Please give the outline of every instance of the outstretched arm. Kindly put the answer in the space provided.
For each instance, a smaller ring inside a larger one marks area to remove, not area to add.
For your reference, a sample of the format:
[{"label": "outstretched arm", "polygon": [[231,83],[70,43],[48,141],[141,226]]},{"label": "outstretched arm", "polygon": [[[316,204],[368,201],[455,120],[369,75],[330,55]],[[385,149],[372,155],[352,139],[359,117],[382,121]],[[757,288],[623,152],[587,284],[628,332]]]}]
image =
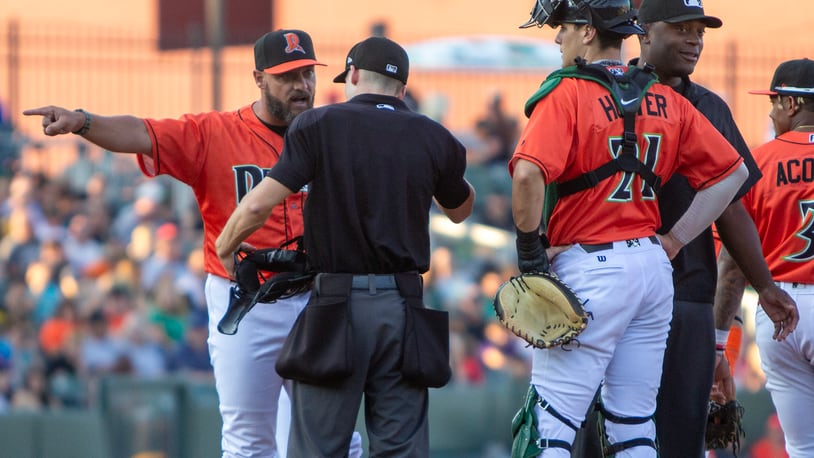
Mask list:
[{"label": "outstretched arm", "polygon": [[132,116],[101,116],[88,113],[89,121],[84,112],[69,110],[61,107],[49,106],[31,109],[26,110],[22,113],[27,116],[42,116],[43,133],[48,136],[54,136],[79,132],[87,125],[87,130],[81,134],[83,138],[105,149],[116,152],[152,155],[152,142],[142,119]]},{"label": "outstretched arm", "polygon": [[215,243],[216,253],[228,272],[234,272],[234,261],[233,254],[241,245],[244,240],[262,226],[271,214],[273,208],[280,203],[293,192],[275,179],[266,177],[244,197],[231,215]]},{"label": "outstretched arm", "polygon": [[736,201],[727,208],[716,223],[720,237],[726,249],[726,255],[723,264],[719,260],[719,279],[714,309],[717,329],[728,330],[738,310],[746,280],[758,292],[760,305],[772,320],[775,326],[774,338],[782,341],[794,330],[799,319],[799,314],[795,303],[791,297],[774,283],[762,252],[760,241],[753,221],[740,201]]}]

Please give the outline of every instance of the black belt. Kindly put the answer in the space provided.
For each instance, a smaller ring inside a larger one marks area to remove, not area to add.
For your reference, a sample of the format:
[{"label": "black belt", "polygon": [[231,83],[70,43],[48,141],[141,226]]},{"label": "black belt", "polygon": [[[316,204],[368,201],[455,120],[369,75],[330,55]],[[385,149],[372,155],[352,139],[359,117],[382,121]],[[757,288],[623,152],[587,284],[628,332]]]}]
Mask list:
[{"label": "black belt", "polygon": [[354,275],[352,278],[352,284],[351,288],[355,290],[369,290],[373,292],[378,289],[391,290],[396,290],[398,287],[395,278],[392,274],[381,275],[383,274],[369,274],[365,275]]},{"label": "black belt", "polygon": [[[587,253],[592,253],[600,251],[612,249],[613,247],[613,242],[607,242],[609,243],[595,244],[579,244]],[[639,242],[639,239],[630,239],[625,241],[629,247],[638,246]],[[647,237],[653,244],[658,245],[660,240],[654,235]]]}]

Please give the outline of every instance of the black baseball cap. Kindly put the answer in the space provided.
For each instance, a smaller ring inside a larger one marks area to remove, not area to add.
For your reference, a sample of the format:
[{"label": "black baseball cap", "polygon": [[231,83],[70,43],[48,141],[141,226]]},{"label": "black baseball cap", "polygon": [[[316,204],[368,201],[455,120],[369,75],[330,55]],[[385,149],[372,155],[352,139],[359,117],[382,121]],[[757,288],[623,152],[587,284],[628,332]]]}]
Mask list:
[{"label": "black baseball cap", "polygon": [[718,28],[722,26],[722,21],[716,17],[705,15],[703,7],[702,0],[643,0],[638,11],[638,20],[640,23],[647,24],[658,22],[677,23],[696,20],[703,22],[707,28]]},{"label": "black baseball cap", "polygon": [[787,95],[809,97],[814,98],[814,61],[807,58],[792,60],[781,63],[777,68],[772,79],[769,90],[757,90],[749,91],[750,94],[773,95]]},{"label": "black baseball cap", "polygon": [[278,30],[267,33],[258,39],[254,44],[255,68],[260,71],[271,74],[281,74],[302,67],[314,65],[326,65],[317,61],[311,38],[305,31],[289,29],[290,30]]},{"label": "black baseball cap", "polygon": [[372,36],[358,43],[351,48],[347,56],[345,70],[334,78],[333,83],[344,83],[351,64],[357,68],[376,72],[400,81],[406,85],[409,72],[409,59],[405,50],[397,43],[384,37]]}]

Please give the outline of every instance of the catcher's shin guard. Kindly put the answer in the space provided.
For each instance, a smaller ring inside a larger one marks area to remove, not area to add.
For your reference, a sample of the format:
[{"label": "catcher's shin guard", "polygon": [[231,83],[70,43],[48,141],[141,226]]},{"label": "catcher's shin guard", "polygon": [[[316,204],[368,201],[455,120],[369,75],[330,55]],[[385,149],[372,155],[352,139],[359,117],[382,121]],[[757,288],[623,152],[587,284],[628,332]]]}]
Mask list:
[{"label": "catcher's shin guard", "polygon": [[631,448],[641,446],[648,446],[658,451],[658,446],[654,439],[646,437],[638,437],[614,443],[610,442],[605,430],[605,420],[618,424],[627,425],[643,425],[654,420],[652,415],[647,417],[623,417],[617,416],[605,410],[601,402],[597,402],[595,406],[599,414],[597,424],[598,432],[602,445],[603,458],[612,458],[619,452]]},{"label": "catcher's shin guard", "polygon": [[547,411],[553,416],[575,431],[579,429],[555,410],[543,399],[539,395],[533,385],[530,385],[522,407],[515,415],[512,421],[512,430],[513,440],[511,454],[511,458],[530,458],[539,456],[545,448],[560,448],[571,451],[571,444],[567,441],[556,439],[540,438],[537,416],[535,410],[535,406],[539,405],[542,409]]}]

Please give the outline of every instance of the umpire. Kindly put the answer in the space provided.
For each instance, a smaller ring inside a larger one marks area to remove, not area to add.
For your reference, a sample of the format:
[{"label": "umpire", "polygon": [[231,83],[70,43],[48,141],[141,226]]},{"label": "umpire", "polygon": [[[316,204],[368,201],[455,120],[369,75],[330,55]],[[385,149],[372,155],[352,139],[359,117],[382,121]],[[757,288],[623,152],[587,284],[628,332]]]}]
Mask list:
[{"label": "umpire", "polygon": [[[429,456],[427,386],[442,386],[448,377],[448,326],[443,325],[413,341],[420,346],[435,338],[447,348],[414,352],[404,341],[423,325],[431,327],[447,318],[423,320],[428,311],[421,304],[421,276],[429,267],[429,214],[433,199],[450,220],[459,223],[471,214],[475,192],[465,178],[465,149],[445,127],[411,110],[403,103],[409,63],[405,50],[396,43],[383,37],[371,37],[355,45],[348,54],[345,70],[333,80],[344,84],[348,102],[308,110],[296,119],[287,132],[282,158],[232,214],[216,244],[219,257],[229,269],[235,249],[266,219],[272,208],[293,192],[309,184],[309,197],[305,207],[305,247],[310,268],[317,273],[313,296],[295,325],[277,369],[294,379],[289,457],[345,457],[363,394],[371,456],[402,457]],[[436,371],[422,374],[408,371],[407,363],[415,357],[428,358],[419,364],[433,364]]]}]

